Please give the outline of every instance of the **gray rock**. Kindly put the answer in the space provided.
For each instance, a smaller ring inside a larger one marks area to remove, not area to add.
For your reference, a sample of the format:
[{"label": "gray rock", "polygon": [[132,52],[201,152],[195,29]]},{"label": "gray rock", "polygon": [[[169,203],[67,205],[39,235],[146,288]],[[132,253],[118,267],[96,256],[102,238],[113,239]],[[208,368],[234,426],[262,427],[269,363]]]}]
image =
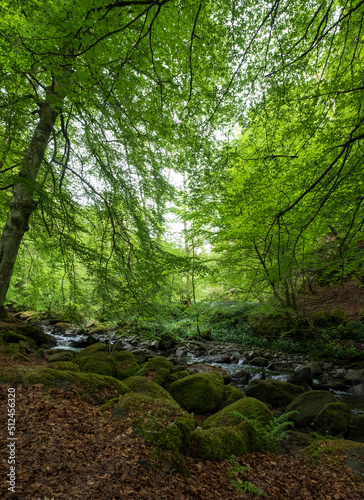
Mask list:
[{"label": "gray rock", "polygon": [[364,397],[364,384],[359,384],[352,387],[348,390],[349,393],[354,395],[357,396]]},{"label": "gray rock", "polygon": [[323,374],[323,370],[319,363],[315,362],[312,362],[308,365],[311,370],[313,376],[316,377],[317,377]]},{"label": "gray rock", "polygon": [[351,369],[347,371],[347,373],[344,378],[348,383],[355,386],[355,385],[362,384],[364,383],[364,370],[360,369],[356,370]]},{"label": "gray rock", "polygon": [[325,391],[310,391],[296,397],[286,408],[286,412],[294,411],[298,411],[298,414],[292,416],[292,420],[300,427],[305,427],[310,426],[318,414],[325,406],[327,404],[335,402],[335,397],[331,392]]},{"label": "gray rock", "polygon": [[263,367],[267,365],[267,359],[263,357],[259,357],[259,356],[252,359],[251,358],[250,364],[257,366]]}]

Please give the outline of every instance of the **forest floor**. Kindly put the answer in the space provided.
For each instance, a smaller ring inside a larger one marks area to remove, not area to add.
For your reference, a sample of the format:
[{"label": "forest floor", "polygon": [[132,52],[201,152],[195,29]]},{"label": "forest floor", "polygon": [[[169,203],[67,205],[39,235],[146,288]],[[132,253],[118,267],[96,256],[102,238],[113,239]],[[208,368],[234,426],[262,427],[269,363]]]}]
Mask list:
[{"label": "forest floor", "polygon": [[[228,477],[229,463],[225,461],[219,463],[186,457],[186,463],[191,476],[185,477],[168,469],[168,463],[161,462],[139,437],[133,437],[127,420],[107,420],[101,413],[99,408],[83,401],[74,393],[56,389],[44,391],[40,386],[17,386],[16,391],[16,493],[8,493],[6,479],[9,472],[7,440],[7,385],[1,385],[0,390],[1,407],[0,424],[3,452],[0,463],[0,497],[15,500],[87,499],[94,500],[227,500],[260,498],[251,493],[239,494],[232,486]],[[364,499],[364,484],[345,463],[345,455],[341,452],[331,453],[323,456],[319,463],[312,463],[309,457],[303,457],[298,446],[291,446],[282,454],[277,455],[266,452],[246,454],[238,460],[239,464],[252,467],[250,471],[239,477],[263,489],[271,500],[321,500],[325,499],[354,500]],[[0,354],[0,369],[14,365],[47,364],[42,360],[33,359],[29,364]]]}]

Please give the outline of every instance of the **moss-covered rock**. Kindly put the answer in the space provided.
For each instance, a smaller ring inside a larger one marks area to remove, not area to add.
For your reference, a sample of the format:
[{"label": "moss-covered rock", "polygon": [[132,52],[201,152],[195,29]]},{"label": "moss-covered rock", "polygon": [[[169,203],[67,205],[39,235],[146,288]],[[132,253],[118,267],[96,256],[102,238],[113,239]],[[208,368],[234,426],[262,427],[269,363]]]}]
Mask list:
[{"label": "moss-covered rock", "polygon": [[13,357],[22,361],[27,361],[28,363],[29,359],[26,354],[27,354],[25,348],[16,343],[7,343],[2,346],[2,347],[1,351],[5,354]]},{"label": "moss-covered rock", "polygon": [[115,361],[108,352],[97,351],[88,356],[84,356],[79,360],[79,364],[83,372],[89,372],[96,373],[100,375],[115,376]]},{"label": "moss-covered rock", "polygon": [[138,374],[140,371],[140,366],[137,362],[136,358],[131,352],[127,351],[120,351],[112,354],[112,356],[115,361],[115,377],[121,380],[123,380],[131,376]]},{"label": "moss-covered rock", "polygon": [[133,392],[147,395],[153,398],[162,399],[167,399],[171,401],[175,401],[170,394],[170,393],[158,384],[154,382],[146,377],[142,376],[132,376],[124,380],[124,384]]},{"label": "moss-covered rock", "polygon": [[285,382],[271,379],[272,380],[255,380],[251,381],[245,391],[247,396],[253,397],[261,401],[274,407],[285,407],[289,404],[300,394],[304,393],[304,389],[299,386]]},{"label": "moss-covered rock", "polygon": [[105,344],[101,343],[95,343],[81,350],[77,355],[77,359],[79,359],[86,356],[90,356],[90,355],[100,351],[107,352],[108,352],[108,348]]},{"label": "moss-covered rock", "polygon": [[61,362],[56,362],[52,363],[51,368],[56,370],[75,371],[79,371],[79,367],[75,364],[70,361],[59,361]]},{"label": "moss-covered rock", "polygon": [[231,375],[225,370],[218,366],[210,365],[206,363],[193,363],[187,367],[188,374],[192,374],[210,372],[215,373],[219,375],[223,378],[225,384],[229,384],[231,381]]},{"label": "moss-covered rock", "polygon": [[221,461],[228,458],[232,455],[236,456],[240,456],[250,451],[250,430],[246,424],[244,432],[242,427],[236,427],[230,426],[196,430],[191,433],[191,440],[189,454],[194,457],[212,461]]},{"label": "moss-covered rock", "polygon": [[245,394],[233,386],[227,385],[228,386],[224,386],[224,391],[223,396],[217,409],[219,410],[245,397],[246,397]]},{"label": "moss-covered rock", "polygon": [[350,423],[348,431],[348,437],[349,439],[354,441],[363,442],[364,444],[364,414],[359,414],[354,417],[352,422]]},{"label": "moss-covered rock", "polygon": [[114,418],[119,419],[127,418],[130,425],[133,429],[135,433],[141,435],[148,445],[153,447],[158,451],[169,450],[175,453],[184,453],[188,450],[190,439],[190,434],[195,427],[195,423],[193,417],[181,409],[179,405],[174,401],[166,398],[157,398],[145,394],[135,393],[129,393],[122,397],[114,400],[101,407],[102,411]]},{"label": "moss-covered rock", "polygon": [[36,367],[31,369],[19,366],[6,370],[0,370],[0,383],[8,383],[14,385],[30,385],[41,384],[45,388],[55,388],[74,391],[84,400],[98,404],[102,404],[109,400],[113,397],[127,393],[130,390],[121,382],[112,377],[103,376],[92,373],[83,373],[71,371],[67,371],[55,370],[50,368]]},{"label": "moss-covered rock", "polygon": [[46,350],[44,351],[45,357],[49,363],[57,362],[62,361],[70,361],[74,359],[75,355],[74,351],[64,349],[61,349],[57,350]]},{"label": "moss-covered rock", "polygon": [[189,376],[189,374],[187,370],[182,370],[177,372],[176,372],[169,375],[164,385],[166,386],[164,387],[169,387],[172,383],[177,381],[188,376]]},{"label": "moss-covered rock", "polygon": [[314,420],[313,424],[316,431],[323,435],[329,435],[334,436],[339,435],[343,435],[347,432],[351,416],[351,410],[347,404],[338,402],[334,402],[326,405],[319,413]]},{"label": "moss-covered rock", "polygon": [[170,374],[173,367],[173,363],[169,361],[165,358],[161,356],[155,356],[146,362],[141,372],[141,375],[146,376],[151,379],[155,382],[161,385],[165,384]]},{"label": "moss-covered rock", "polygon": [[173,383],[168,389],[172,396],[185,410],[199,414],[204,414],[209,413],[217,409],[223,397],[224,391],[224,382],[221,376],[214,373],[198,373],[181,379]]},{"label": "moss-covered rock", "polygon": [[312,391],[306,392],[298,396],[287,406],[286,410],[287,412],[296,411],[299,413],[291,417],[297,426],[302,427],[310,426],[311,424],[319,413],[327,404],[335,402],[335,398],[333,394],[327,391],[318,390],[316,391]]},{"label": "moss-covered rock", "polygon": [[36,344],[34,340],[31,338],[24,335],[23,334],[11,331],[5,331],[2,336],[4,341],[4,342],[13,343],[18,343],[22,341],[28,343],[30,348],[32,349],[36,348]]},{"label": "moss-covered rock", "polygon": [[202,427],[206,429],[210,428],[230,426],[236,426],[242,423],[242,419],[238,416],[234,416],[233,412],[237,412],[246,418],[252,420],[256,420],[263,425],[267,425],[273,418],[272,413],[264,403],[254,398],[247,397],[238,400],[209,417],[202,423]]}]

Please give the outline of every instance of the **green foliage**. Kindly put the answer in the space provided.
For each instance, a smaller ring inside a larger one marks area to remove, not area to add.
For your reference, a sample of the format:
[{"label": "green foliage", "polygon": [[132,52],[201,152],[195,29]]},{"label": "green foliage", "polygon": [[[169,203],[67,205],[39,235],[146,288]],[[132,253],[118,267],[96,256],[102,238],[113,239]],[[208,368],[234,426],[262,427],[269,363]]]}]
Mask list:
[{"label": "green foliage", "polygon": [[237,411],[233,411],[232,415],[239,418],[242,422],[249,422],[253,427],[257,435],[260,448],[273,452],[279,452],[282,440],[286,437],[289,432],[288,427],[294,427],[294,422],[288,420],[295,414],[298,414],[298,411],[293,411],[282,414],[280,417],[276,417],[263,426],[262,422],[258,419],[250,416],[249,418]]},{"label": "green foliage", "polygon": [[229,467],[228,470],[228,476],[233,487],[240,493],[252,493],[258,496],[266,497],[268,496],[266,492],[252,483],[239,478],[240,479],[235,479],[237,475],[245,473],[253,469],[251,467],[243,466],[239,464],[236,456],[232,455],[228,460]]}]

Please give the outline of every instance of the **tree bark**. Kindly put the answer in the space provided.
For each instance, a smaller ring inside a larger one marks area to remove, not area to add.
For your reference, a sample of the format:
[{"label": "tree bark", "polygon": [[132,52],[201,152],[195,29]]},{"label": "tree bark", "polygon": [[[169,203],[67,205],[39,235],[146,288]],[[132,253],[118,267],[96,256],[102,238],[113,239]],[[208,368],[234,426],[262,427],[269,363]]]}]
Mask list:
[{"label": "tree bark", "polygon": [[20,171],[18,180],[13,189],[13,196],[7,221],[4,228],[0,241],[0,316],[6,316],[4,304],[9,287],[18,251],[23,237],[25,233],[29,228],[29,220],[32,213],[36,207],[36,203],[34,199],[34,187],[37,176],[58,114],[55,108],[55,104],[59,99],[53,89],[49,89],[45,101],[41,104],[39,112],[40,118],[32,136],[30,144],[24,158],[23,164]]}]

